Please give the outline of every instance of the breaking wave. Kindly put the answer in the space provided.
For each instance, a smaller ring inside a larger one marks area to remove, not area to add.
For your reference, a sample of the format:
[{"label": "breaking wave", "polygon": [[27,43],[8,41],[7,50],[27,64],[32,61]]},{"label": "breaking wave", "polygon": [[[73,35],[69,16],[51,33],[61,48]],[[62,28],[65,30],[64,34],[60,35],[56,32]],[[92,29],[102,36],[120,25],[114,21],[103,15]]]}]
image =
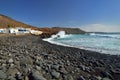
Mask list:
[{"label": "breaking wave", "polygon": [[105,33],[100,34],[98,33],[91,33],[88,35],[95,36],[104,37],[111,38],[115,38],[120,39],[120,34],[116,33],[118,34],[114,33],[109,33],[111,34]]},{"label": "breaking wave", "polygon": [[90,50],[100,52],[102,53],[115,55],[118,54],[116,55],[120,55],[120,33],[97,33],[81,34],[74,34],[66,35],[64,31],[62,31],[58,32],[56,35],[52,35],[50,38],[43,39],[43,40],[51,43],[54,44],[65,46],[74,47],[82,49]]}]

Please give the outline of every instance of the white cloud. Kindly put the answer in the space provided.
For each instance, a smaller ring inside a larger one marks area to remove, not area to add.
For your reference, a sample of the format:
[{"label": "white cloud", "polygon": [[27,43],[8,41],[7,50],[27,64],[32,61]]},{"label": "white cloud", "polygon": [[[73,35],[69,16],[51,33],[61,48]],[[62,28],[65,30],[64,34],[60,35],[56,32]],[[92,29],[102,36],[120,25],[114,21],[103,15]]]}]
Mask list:
[{"label": "white cloud", "polygon": [[80,28],[88,32],[120,32],[120,26],[113,25],[109,25],[97,24],[89,24],[91,25],[81,26]]}]

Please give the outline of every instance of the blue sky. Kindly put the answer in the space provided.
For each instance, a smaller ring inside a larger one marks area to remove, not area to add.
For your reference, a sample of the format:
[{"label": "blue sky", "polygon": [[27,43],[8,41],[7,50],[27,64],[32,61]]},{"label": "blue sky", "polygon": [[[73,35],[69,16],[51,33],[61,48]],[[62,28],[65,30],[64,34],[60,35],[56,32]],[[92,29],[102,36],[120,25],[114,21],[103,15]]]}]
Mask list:
[{"label": "blue sky", "polygon": [[[0,3],[0,13],[8,16],[12,17],[12,18],[25,23],[39,27],[45,27],[43,26],[50,27],[56,26],[69,27],[80,27],[84,28],[84,26],[90,28],[90,26],[96,24],[100,26],[100,25],[104,25],[104,27],[109,28],[109,25],[115,26],[116,30],[120,29],[120,0],[1,0]],[[110,29],[112,29],[111,27]]]}]

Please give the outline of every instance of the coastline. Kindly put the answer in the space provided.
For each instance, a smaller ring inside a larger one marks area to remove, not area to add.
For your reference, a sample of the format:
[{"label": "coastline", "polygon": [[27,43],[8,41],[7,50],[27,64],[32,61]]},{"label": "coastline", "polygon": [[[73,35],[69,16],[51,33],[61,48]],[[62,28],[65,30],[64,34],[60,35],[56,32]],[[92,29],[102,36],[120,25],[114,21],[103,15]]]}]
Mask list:
[{"label": "coastline", "polygon": [[115,55],[103,54],[97,52],[71,47],[64,46],[52,44],[48,42],[41,40],[43,39],[39,37],[41,36],[35,36],[29,35],[31,36],[22,36],[4,37],[0,37],[0,53],[1,51],[0,58],[0,64],[1,62],[0,72],[4,74],[1,74],[0,75],[0,79],[9,79],[7,78],[13,79],[20,80],[18,79],[27,80],[53,80],[51,79],[58,80],[89,80],[87,79],[96,80],[119,80],[120,78],[120,57],[119,55]]}]

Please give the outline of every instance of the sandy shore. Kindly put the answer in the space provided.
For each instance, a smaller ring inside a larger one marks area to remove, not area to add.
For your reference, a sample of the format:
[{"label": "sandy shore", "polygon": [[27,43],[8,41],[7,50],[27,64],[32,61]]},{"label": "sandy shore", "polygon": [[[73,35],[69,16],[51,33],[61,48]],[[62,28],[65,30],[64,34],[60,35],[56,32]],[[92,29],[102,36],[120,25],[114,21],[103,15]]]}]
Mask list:
[{"label": "sandy shore", "polygon": [[49,43],[44,41],[38,36],[10,36],[12,37],[6,36],[8,37],[0,37],[0,80],[120,80],[120,57],[119,55],[115,55],[101,54],[96,52],[79,49],[75,48],[60,46],[52,44]]}]

